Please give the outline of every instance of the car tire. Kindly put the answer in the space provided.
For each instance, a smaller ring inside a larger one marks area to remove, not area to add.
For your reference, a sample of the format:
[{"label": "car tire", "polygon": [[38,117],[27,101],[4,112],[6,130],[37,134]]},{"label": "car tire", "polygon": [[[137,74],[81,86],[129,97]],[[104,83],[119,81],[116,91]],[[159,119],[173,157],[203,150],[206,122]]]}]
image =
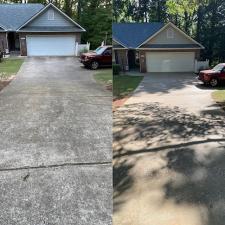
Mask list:
[{"label": "car tire", "polygon": [[98,69],[99,67],[99,63],[97,61],[93,61],[91,64],[91,69],[94,70]]},{"label": "car tire", "polygon": [[218,79],[214,78],[212,78],[209,83],[210,83],[211,88],[212,87],[216,87],[218,84]]}]

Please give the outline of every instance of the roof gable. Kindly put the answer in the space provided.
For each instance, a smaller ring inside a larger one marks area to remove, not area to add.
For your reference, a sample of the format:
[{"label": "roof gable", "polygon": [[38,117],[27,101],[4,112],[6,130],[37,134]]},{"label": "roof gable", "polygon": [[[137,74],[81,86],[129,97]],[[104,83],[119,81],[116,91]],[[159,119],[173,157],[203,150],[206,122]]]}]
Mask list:
[{"label": "roof gable", "polygon": [[125,47],[130,48],[135,48],[158,31],[164,26],[162,23],[154,22],[152,23],[115,23],[112,28],[113,30],[113,39],[115,40]]},{"label": "roof gable", "polygon": [[[28,27],[37,26],[74,26],[74,24],[63,16],[63,15],[51,7],[52,8],[49,8],[42,13],[28,24],[27,25]],[[49,20],[48,17],[49,11],[52,11],[54,14],[54,18],[53,20]]]},{"label": "roof gable", "polygon": [[0,26],[6,30],[11,31],[16,31],[17,29],[34,15],[40,11],[40,10],[45,7],[41,4],[0,4]]},{"label": "roof gable", "polygon": [[[44,28],[48,30],[49,27],[51,31],[54,28],[58,28],[62,29],[66,27],[67,28],[71,29],[73,28],[73,31],[81,32],[86,30],[83,28],[77,23],[70,18],[55,6],[51,3],[49,4],[39,12],[31,18],[24,24],[20,27],[19,26],[18,31],[24,30],[25,29],[29,29],[33,30],[37,28],[37,29]],[[48,18],[48,14],[50,10],[54,12],[54,18],[53,20],[49,20]],[[74,29],[75,27],[76,29],[75,31]]]},{"label": "roof gable", "polygon": [[[169,46],[169,45],[173,46],[177,45],[178,46],[183,46],[183,48],[187,47],[188,46],[191,48],[204,48],[201,44],[197,42],[174,25],[175,24],[169,23],[162,28],[152,36],[139,45],[138,47],[151,46],[159,46],[157,45],[165,46]],[[168,37],[168,31],[172,31],[173,35],[173,37],[172,38]]]},{"label": "roof gable", "polygon": [[126,48],[126,46],[125,46],[118,41],[114,39],[113,40],[112,42],[114,50],[116,48]]}]

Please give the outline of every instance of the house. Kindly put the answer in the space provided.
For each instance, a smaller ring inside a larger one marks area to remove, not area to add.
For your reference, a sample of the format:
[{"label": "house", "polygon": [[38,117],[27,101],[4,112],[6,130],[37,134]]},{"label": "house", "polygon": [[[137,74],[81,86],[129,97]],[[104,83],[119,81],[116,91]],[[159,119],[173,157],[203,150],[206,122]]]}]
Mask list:
[{"label": "house", "polygon": [[163,23],[155,22],[150,23],[121,23],[113,24],[113,38],[114,60],[117,63],[121,65],[122,69],[127,70],[139,68],[141,72],[195,72],[195,61],[200,59],[200,51],[205,48],[199,43],[186,34],[170,22],[165,25]]},{"label": "house", "polygon": [[76,43],[80,43],[82,32],[86,30],[51,3],[45,6],[41,4],[0,4],[0,49],[7,53],[19,51],[22,56],[70,56],[75,55],[75,49]]}]

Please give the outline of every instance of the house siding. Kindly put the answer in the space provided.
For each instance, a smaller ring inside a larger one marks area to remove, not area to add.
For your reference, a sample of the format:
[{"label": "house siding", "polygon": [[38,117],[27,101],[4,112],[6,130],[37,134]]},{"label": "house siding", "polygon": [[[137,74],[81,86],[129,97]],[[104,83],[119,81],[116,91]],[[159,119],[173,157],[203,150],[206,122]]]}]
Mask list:
[{"label": "house siding", "polygon": [[128,50],[124,50],[126,49],[122,50],[113,50],[115,51],[116,63],[120,65],[121,65],[121,69],[127,71],[125,70],[129,70],[128,60],[127,53],[128,55]]},{"label": "house siding", "polygon": [[0,35],[0,50],[2,51],[6,51],[8,49],[7,38],[7,33],[5,32],[1,32]]},{"label": "house siding", "polygon": [[[145,44],[193,44],[193,42],[178,31],[171,26],[168,26],[167,28],[158,34]],[[167,30],[169,29],[173,29],[174,33],[174,37],[172,38],[167,38]]]},{"label": "house siding", "polygon": [[19,34],[20,42],[20,50],[21,56],[27,56],[27,51],[26,36],[28,35],[32,36],[32,35],[34,36],[39,35],[43,35],[43,36],[47,35],[58,36],[56,35],[70,36],[72,35],[76,37],[76,42],[80,43],[81,39],[81,34],[79,33],[53,33],[55,34],[51,33],[47,33],[49,32],[43,33],[44,32],[38,33],[38,32],[36,33],[21,33]]},{"label": "house siding", "polygon": [[[27,23],[27,27],[34,27],[32,26],[39,27],[51,26],[58,27],[56,26],[63,27],[70,27],[75,25],[70,21],[67,19],[57,11],[51,7],[50,7],[31,22],[28,25]],[[48,14],[49,10],[53,10],[54,12],[54,20],[48,20]]]}]

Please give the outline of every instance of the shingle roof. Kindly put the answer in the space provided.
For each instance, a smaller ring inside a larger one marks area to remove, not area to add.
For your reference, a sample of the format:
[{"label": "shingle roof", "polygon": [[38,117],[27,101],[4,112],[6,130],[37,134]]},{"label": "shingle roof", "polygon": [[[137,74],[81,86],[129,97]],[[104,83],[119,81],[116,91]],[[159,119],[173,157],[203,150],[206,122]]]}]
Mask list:
[{"label": "shingle roof", "polygon": [[43,8],[44,8],[44,5],[40,4],[0,4],[0,24],[6,28],[8,30],[15,31],[22,25]]},{"label": "shingle roof", "polygon": [[146,40],[158,31],[164,26],[164,24],[159,22],[153,22],[149,23],[114,23],[112,27],[113,31],[113,39],[118,42],[122,44],[128,48],[136,48]]}]

